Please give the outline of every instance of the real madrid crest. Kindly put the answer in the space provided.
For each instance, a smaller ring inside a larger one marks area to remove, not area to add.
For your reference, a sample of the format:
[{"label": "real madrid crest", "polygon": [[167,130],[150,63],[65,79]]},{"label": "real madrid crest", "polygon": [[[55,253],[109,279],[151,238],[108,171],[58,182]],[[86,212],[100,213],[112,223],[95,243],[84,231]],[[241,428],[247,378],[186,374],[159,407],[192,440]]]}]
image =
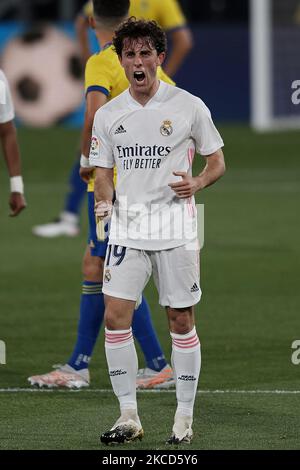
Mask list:
[{"label": "real madrid crest", "polygon": [[160,129],[160,131],[163,136],[170,136],[172,134],[173,130],[172,125],[171,126],[172,122],[169,120],[165,120],[161,126]]},{"label": "real madrid crest", "polygon": [[109,269],[106,269],[104,275],[104,282],[109,282],[111,279],[111,274]]}]

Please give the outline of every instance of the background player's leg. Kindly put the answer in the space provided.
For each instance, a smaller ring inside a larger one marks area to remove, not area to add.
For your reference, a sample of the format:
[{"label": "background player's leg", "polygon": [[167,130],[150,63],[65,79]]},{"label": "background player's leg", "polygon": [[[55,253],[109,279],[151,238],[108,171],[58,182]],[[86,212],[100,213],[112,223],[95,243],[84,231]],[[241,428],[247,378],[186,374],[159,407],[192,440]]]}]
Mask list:
[{"label": "background player's leg", "polygon": [[84,257],[83,264],[84,282],[83,280],[82,291],[80,306],[80,317],[78,326],[77,339],[73,352],[67,364],[76,370],[87,369],[102,323],[104,314],[104,301],[102,291],[103,263],[103,259],[97,256],[91,256],[89,247],[87,247]]},{"label": "background player's leg", "polygon": [[79,219],[80,211],[86,192],[86,183],[84,183],[79,174],[80,166],[80,162],[76,161],[71,169],[69,181],[70,186],[70,190],[65,199],[64,212],[75,214]]},{"label": "background player's leg", "polygon": [[29,382],[33,385],[52,387],[56,387],[81,388],[89,385],[89,377],[88,364],[91,356],[102,324],[104,313],[104,304],[102,290],[103,265],[107,244],[106,242],[97,242],[95,232],[94,199],[94,193],[89,192],[88,197],[89,225],[90,225],[89,242],[94,248],[87,247],[83,259],[83,275],[84,279],[80,305],[80,316],[77,337],[73,352],[67,364],[60,366],[58,370],[46,374],[29,377]]},{"label": "background player's leg", "polygon": [[70,190],[67,194],[65,200],[64,209],[54,221],[49,223],[35,226],[32,229],[33,234],[39,236],[47,238],[54,238],[58,236],[77,236],[80,231],[79,219],[80,217],[80,209],[83,202],[86,191],[86,185],[80,177],[79,174],[80,164],[77,159],[71,170],[69,180]]},{"label": "background player's leg", "polygon": [[90,255],[90,247],[88,246],[85,252],[83,263],[84,280],[83,282],[80,306],[80,316],[78,325],[77,338],[71,357],[65,365],[59,366],[57,370],[45,374],[28,377],[29,382],[33,385],[52,388],[56,387],[79,388],[88,386],[90,381],[88,367],[89,362],[100,330],[104,315],[104,303],[102,291],[102,282],[103,262],[102,258]]},{"label": "background player's leg", "polygon": [[152,322],[150,309],[146,300],[143,295],[141,305],[134,311],[132,327],[133,333],[139,344],[145,357],[146,367],[138,370],[136,384],[139,389],[153,388],[158,389],[165,389],[173,387],[175,383],[173,371],[171,367],[167,362],[163,352]]},{"label": "background player's leg", "polygon": [[147,367],[152,370],[159,371],[163,369],[167,364],[164,354],[161,347],[152,322],[150,308],[144,296],[143,295],[141,305],[134,311],[132,327],[133,333],[140,345],[144,355]]}]

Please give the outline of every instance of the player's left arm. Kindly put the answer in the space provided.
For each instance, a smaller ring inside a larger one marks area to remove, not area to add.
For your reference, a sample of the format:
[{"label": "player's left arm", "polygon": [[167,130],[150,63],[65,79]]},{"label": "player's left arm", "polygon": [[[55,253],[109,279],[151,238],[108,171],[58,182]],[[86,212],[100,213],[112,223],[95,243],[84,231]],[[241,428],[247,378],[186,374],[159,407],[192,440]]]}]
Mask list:
[{"label": "player's left arm", "polygon": [[83,65],[85,66],[87,61],[91,54],[88,32],[90,25],[91,18],[93,14],[93,4],[91,0],[89,0],[78,14],[75,20],[75,28],[77,39],[78,40],[80,53]]},{"label": "player's left arm", "polygon": [[[3,150],[4,157],[8,171],[8,172],[12,182],[12,178],[17,177],[21,178],[21,161],[18,143],[17,140],[17,134],[15,126],[13,121],[8,121],[0,124],[0,138]],[[23,193],[23,184],[21,181],[21,187],[16,188],[12,187],[10,196],[9,201],[9,205],[11,210],[10,215],[15,216],[19,214],[26,206],[25,199]],[[18,184],[20,187],[20,182]]]},{"label": "player's left arm", "polygon": [[84,64],[84,67],[86,63],[91,54],[91,53],[88,34],[89,24],[89,19],[86,17],[81,13],[79,13],[75,21],[75,29],[77,38],[79,45],[80,54],[83,66]]},{"label": "player's left arm", "polygon": [[165,72],[171,77],[173,77],[182,64],[184,60],[192,48],[193,46],[193,37],[190,28],[188,27],[186,19],[180,6],[177,0],[165,0],[159,3],[159,16],[157,19],[160,24],[169,36],[171,44],[170,52],[164,65]]},{"label": "player's left arm", "polygon": [[191,31],[189,27],[185,26],[174,30],[170,32],[170,34],[172,49],[170,54],[164,67],[165,72],[171,77],[173,77],[182,64],[184,60],[191,50],[193,46],[193,37]]},{"label": "player's left arm", "polygon": [[191,197],[197,192],[215,183],[218,179],[222,177],[225,172],[225,164],[224,155],[221,148],[210,155],[205,156],[206,164],[204,168],[200,174],[194,177],[184,172],[176,171],[172,173],[176,176],[181,176],[182,180],[178,182],[169,184],[171,188],[175,193],[177,197],[182,199]]}]

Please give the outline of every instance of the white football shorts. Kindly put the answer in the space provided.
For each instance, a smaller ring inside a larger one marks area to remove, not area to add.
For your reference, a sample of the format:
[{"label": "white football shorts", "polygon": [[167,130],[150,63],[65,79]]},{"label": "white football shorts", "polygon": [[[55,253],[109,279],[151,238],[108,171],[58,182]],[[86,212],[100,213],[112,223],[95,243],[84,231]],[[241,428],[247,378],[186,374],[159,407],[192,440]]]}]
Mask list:
[{"label": "white football shorts", "polygon": [[194,243],[166,250],[156,251],[147,251],[114,245],[109,245],[107,251],[105,261],[103,281],[103,293],[110,296],[127,300],[137,301],[140,297],[152,273],[159,295],[159,302],[161,306],[169,306],[173,308],[185,308],[196,304],[200,301],[201,295],[200,283],[199,252],[198,243]]}]

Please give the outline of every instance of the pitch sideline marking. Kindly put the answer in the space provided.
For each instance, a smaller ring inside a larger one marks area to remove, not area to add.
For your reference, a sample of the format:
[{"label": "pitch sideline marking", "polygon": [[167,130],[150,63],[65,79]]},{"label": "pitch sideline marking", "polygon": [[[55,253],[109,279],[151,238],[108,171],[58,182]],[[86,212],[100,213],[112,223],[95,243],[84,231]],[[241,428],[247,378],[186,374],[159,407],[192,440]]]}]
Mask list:
[{"label": "pitch sideline marking", "polygon": [[[78,389],[80,390],[72,389],[50,389],[28,388],[0,388],[0,393],[41,393],[45,392],[47,393],[51,392],[68,393],[78,393],[82,392],[93,393],[112,393],[112,389]],[[220,390],[198,390],[196,394],[245,394],[243,395],[252,394],[293,394],[300,394],[300,390],[236,390],[234,389]],[[138,393],[174,393],[176,389],[157,389],[159,390],[152,389],[147,390],[138,390]]]}]

